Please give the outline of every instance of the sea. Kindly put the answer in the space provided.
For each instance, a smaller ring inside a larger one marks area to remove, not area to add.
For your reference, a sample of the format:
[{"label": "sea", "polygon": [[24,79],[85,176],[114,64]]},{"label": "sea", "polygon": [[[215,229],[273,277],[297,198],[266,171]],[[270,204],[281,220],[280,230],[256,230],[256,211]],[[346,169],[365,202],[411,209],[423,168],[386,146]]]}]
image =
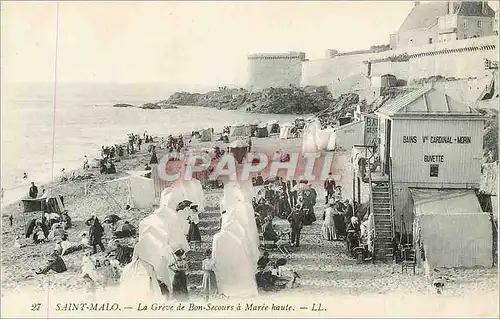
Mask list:
[{"label": "sea", "polygon": [[[295,115],[257,114],[208,108],[184,106],[177,109],[163,110],[145,110],[138,108],[116,108],[112,106],[117,103],[125,103],[136,105],[163,100],[180,88],[169,85],[153,84],[88,84],[72,84],[59,84],[54,92],[54,86],[45,84],[20,84],[2,85],[1,104],[1,185],[4,191],[2,202],[2,206],[10,204],[26,196],[31,182],[35,182],[39,186],[52,181],[59,176],[63,167],[67,172],[82,167],[85,155],[90,159],[99,157],[101,146],[126,141],[128,133],[143,134],[146,130],[149,134],[162,136],[212,127],[217,131],[236,122],[247,123],[257,120],[263,121],[276,120],[282,122],[295,120]],[[22,179],[25,172],[29,178]]]}]

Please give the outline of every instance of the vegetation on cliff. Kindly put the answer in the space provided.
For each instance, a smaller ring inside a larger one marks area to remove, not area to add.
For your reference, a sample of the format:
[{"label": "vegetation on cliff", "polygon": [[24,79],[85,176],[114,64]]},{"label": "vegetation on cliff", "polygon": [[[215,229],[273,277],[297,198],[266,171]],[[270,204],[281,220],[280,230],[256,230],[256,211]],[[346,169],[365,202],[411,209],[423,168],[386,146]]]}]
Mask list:
[{"label": "vegetation on cliff", "polygon": [[483,145],[484,157],[487,158],[491,150],[492,160],[498,160],[498,131],[499,127],[498,122],[498,111],[494,109],[490,109],[484,110],[480,109],[479,111],[486,116],[485,127],[483,138]]}]

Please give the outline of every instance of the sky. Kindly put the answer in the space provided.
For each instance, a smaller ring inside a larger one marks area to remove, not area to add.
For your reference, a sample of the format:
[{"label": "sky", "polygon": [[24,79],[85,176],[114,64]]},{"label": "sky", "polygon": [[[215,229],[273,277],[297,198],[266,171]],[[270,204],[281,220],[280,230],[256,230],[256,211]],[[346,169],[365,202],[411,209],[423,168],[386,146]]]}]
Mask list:
[{"label": "sky", "polygon": [[[221,85],[240,85],[246,82],[247,61],[246,57],[249,53],[303,51],[309,59],[324,58],[326,49],[336,49],[341,52],[368,48],[372,45],[388,44],[390,34],[397,30],[413,6],[413,2],[337,1],[326,2],[300,1],[195,2],[59,2],[59,20],[57,24],[57,6],[55,2],[36,1],[32,2],[1,2],[1,70],[3,83],[34,82],[54,83],[56,47],[57,51],[57,83],[87,82],[130,83],[155,83],[214,86]],[[490,1],[490,5],[497,11],[499,3]]]}]

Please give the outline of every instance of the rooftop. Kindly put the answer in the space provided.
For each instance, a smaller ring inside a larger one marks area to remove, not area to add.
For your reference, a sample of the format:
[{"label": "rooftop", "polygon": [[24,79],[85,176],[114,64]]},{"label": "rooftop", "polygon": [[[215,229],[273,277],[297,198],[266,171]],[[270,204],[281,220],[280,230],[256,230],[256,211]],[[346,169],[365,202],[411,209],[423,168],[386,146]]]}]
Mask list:
[{"label": "rooftop", "polygon": [[419,29],[428,28],[437,23],[437,17],[448,14],[448,4],[454,6],[453,13],[462,16],[476,16],[495,17],[495,12],[487,3],[483,11],[483,2],[477,1],[437,1],[418,5],[413,7],[401,26],[398,32]]},{"label": "rooftop", "polygon": [[481,117],[481,114],[467,105],[453,99],[441,91],[437,90],[432,86],[425,86],[409,93],[380,108],[376,112],[376,114],[391,117],[401,115],[465,115]]},{"label": "rooftop", "polygon": [[447,14],[448,10],[448,6],[446,1],[442,1],[440,2],[433,2],[414,6],[404,21],[399,30],[399,32],[417,29],[428,28],[437,23],[437,17]]}]

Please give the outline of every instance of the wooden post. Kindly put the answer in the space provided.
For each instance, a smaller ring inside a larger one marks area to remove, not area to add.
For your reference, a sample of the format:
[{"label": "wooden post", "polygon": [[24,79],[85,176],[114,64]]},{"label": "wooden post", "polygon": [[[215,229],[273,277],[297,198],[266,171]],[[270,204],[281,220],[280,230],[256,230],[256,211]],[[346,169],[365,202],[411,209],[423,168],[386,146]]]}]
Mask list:
[{"label": "wooden post", "polygon": [[354,176],[354,171],[353,169],[352,182],[352,199],[353,203],[356,198],[356,176]]},{"label": "wooden post", "polygon": [[358,190],[358,204],[362,203],[361,202],[361,181],[360,177],[357,178],[358,182],[357,184]]}]

